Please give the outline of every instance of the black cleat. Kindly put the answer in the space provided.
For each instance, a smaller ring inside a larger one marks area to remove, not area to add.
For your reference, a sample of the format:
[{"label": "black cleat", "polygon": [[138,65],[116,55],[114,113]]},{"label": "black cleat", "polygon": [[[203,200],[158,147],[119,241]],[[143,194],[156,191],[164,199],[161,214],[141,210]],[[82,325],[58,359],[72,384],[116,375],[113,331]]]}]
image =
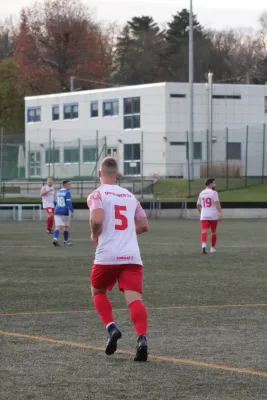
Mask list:
[{"label": "black cleat", "polygon": [[207,254],[206,249],[204,246],[202,249],[202,254]]},{"label": "black cleat", "polygon": [[105,352],[107,356],[108,355],[111,355],[115,353],[117,349],[117,342],[122,336],[121,332],[120,331],[116,326],[115,324],[112,324],[108,329],[109,336]]},{"label": "black cleat", "polygon": [[136,355],[134,359],[134,361],[142,362],[146,362],[148,358],[148,354],[147,339],[145,335],[140,335],[137,340],[137,346]]},{"label": "black cleat", "polygon": [[46,233],[47,232],[49,234],[53,234],[54,233],[53,230],[47,229]]},{"label": "black cleat", "polygon": [[55,247],[59,247],[60,246],[57,240],[54,239],[53,242],[53,244]]}]

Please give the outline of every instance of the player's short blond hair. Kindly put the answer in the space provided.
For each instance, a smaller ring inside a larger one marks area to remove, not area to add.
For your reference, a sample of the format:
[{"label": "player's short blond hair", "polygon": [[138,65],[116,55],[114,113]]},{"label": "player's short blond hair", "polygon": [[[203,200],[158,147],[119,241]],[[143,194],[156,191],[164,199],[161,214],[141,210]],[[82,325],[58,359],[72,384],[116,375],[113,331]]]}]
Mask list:
[{"label": "player's short blond hair", "polygon": [[106,157],[102,162],[100,168],[101,173],[105,176],[111,177],[116,175],[118,171],[118,165],[116,160],[112,157]]}]

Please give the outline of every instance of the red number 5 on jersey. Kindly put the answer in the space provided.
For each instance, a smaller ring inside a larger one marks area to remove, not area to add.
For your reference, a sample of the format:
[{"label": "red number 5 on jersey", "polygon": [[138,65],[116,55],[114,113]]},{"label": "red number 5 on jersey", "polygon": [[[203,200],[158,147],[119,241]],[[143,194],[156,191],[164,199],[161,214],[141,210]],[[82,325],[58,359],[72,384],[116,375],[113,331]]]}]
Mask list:
[{"label": "red number 5 on jersey", "polygon": [[127,217],[123,214],[122,213],[123,211],[127,211],[127,210],[126,206],[115,205],[114,207],[115,211],[115,219],[120,221],[120,224],[115,224],[115,229],[118,230],[122,230],[120,231],[126,230],[128,226],[128,222]]}]

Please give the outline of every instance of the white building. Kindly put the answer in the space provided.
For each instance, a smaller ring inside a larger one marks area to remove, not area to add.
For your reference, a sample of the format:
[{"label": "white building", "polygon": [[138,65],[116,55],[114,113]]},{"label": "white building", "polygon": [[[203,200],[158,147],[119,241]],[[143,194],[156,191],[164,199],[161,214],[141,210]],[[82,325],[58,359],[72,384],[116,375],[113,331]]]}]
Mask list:
[{"label": "white building", "polygon": [[[185,83],[159,83],[153,84],[28,97],[25,98],[27,177],[45,177],[49,174],[57,178],[79,176],[94,176],[97,171],[97,160],[101,160],[108,153],[118,158],[121,173],[125,175],[162,176],[187,176],[187,134],[189,123],[189,85]],[[244,163],[247,158],[247,173],[251,176],[260,176],[262,172],[262,158],[265,153],[264,142],[264,125],[267,121],[267,85],[249,85],[215,84],[209,87],[205,84],[194,84],[194,142],[195,174],[199,176],[207,164],[208,142],[212,143],[212,156],[213,164],[225,165],[227,159],[238,166],[240,175],[244,174]]]}]

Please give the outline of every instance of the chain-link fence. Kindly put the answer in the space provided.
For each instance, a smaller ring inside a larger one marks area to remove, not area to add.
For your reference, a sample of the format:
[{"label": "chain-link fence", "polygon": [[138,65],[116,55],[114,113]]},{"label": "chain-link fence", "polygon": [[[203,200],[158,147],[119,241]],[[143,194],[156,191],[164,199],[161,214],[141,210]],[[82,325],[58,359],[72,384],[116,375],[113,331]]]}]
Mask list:
[{"label": "chain-link fence", "polygon": [[[166,190],[174,197],[182,197],[194,195],[203,187],[203,181],[208,177],[214,177],[218,180],[220,190],[225,190],[261,184],[265,182],[267,175],[267,163],[266,126],[263,124],[255,126],[247,126],[235,129],[226,128],[222,130],[213,129],[212,135],[207,131],[195,131],[194,136],[194,143],[193,148],[194,162],[190,166],[188,157],[189,147],[189,140],[187,132],[175,131],[106,131],[92,131],[48,130],[38,131],[38,140],[17,140],[6,135],[2,129],[0,148],[0,182],[4,182],[6,187],[12,182],[33,181],[41,182],[49,176],[57,180],[68,178],[75,181],[98,181],[98,169],[103,158],[108,155],[114,156],[118,161],[122,180],[129,181],[152,182],[157,188],[156,192],[163,197]],[[141,190],[145,193],[149,185],[142,185]],[[61,140],[66,138],[71,140]]]}]

